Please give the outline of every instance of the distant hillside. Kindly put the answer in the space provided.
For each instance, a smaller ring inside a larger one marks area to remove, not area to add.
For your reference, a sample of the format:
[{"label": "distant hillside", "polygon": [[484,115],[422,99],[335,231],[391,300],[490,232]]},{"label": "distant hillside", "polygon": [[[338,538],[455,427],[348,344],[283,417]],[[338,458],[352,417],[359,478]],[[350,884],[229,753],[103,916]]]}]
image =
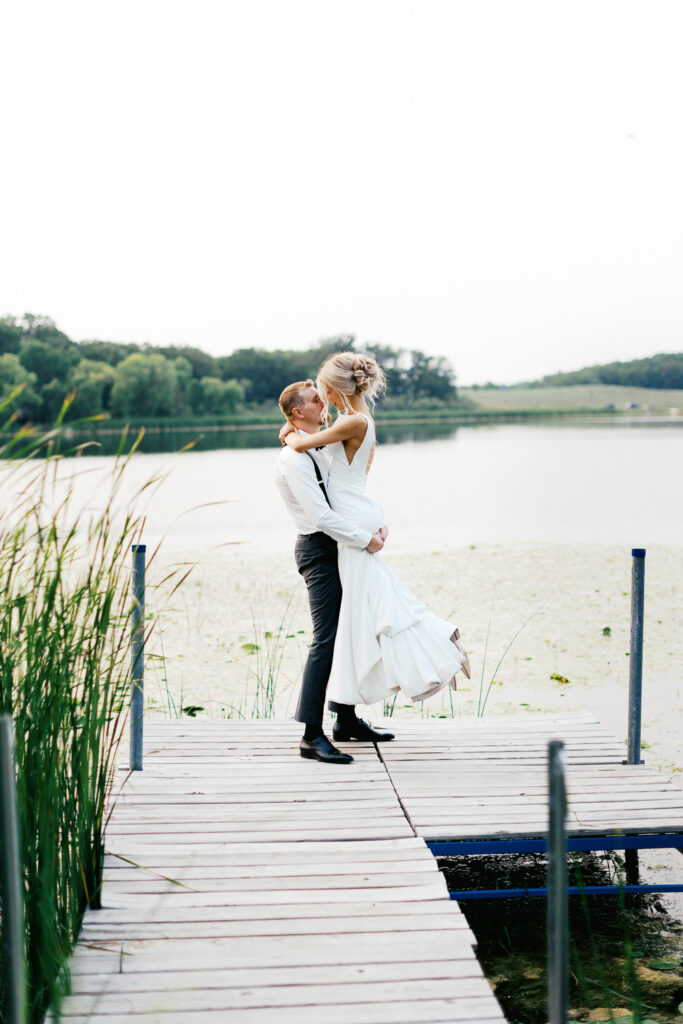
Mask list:
[{"label": "distant hillside", "polygon": [[576,371],[545,376],[539,381],[528,382],[521,387],[558,387],[582,385],[617,385],[622,386],[672,390],[683,389],[683,353],[663,353],[649,357],[623,362],[594,365]]},{"label": "distant hillside", "polygon": [[460,398],[470,401],[477,411],[488,413],[578,413],[609,412],[639,414],[671,415],[672,410],[680,411],[683,407],[683,390],[670,390],[603,385],[576,385],[561,387],[543,387],[537,386],[497,388],[459,389]]}]

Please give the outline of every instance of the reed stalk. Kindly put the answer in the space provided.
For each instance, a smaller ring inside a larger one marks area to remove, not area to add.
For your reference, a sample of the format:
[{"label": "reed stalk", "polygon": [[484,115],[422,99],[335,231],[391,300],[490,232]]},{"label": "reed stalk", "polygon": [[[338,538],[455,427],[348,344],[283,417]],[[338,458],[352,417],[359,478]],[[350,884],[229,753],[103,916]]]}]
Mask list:
[{"label": "reed stalk", "polygon": [[[0,713],[12,716],[15,730],[17,786],[25,915],[25,951],[29,1024],[39,1024],[48,1005],[58,1003],[65,984],[65,965],[75,941],[85,906],[99,907],[102,878],[107,801],[113,785],[116,754],[126,719],[129,673],[128,627],[131,611],[129,559],[130,545],[139,540],[142,522],[118,500],[125,469],[140,440],[134,441],[126,455],[119,450],[107,502],[94,513],[72,507],[72,486],[64,483],[59,450],[61,423],[42,435],[24,428],[13,432],[9,441],[0,448],[0,498],[4,512],[0,526]],[[0,1019],[4,1020],[4,978],[0,973]]]}]

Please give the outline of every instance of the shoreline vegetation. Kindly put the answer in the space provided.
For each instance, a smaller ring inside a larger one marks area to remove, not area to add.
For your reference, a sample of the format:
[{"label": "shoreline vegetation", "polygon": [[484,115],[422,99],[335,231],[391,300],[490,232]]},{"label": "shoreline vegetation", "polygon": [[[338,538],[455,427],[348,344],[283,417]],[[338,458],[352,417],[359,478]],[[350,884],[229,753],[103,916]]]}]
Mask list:
[{"label": "shoreline vegetation", "polygon": [[[653,395],[645,389],[618,387],[588,388],[592,392],[605,392],[610,401],[587,397],[580,393],[584,388],[568,386],[564,388],[529,389],[537,404],[533,406],[526,390],[498,389],[476,393],[487,397],[479,405],[467,400],[458,406],[430,408],[404,406],[390,409],[378,408],[374,417],[378,425],[393,426],[405,425],[503,423],[532,421],[539,419],[576,419],[587,416],[618,420],[634,418],[646,422],[653,419],[674,421],[683,416],[683,390],[660,392]],[[178,433],[196,430],[201,432],[278,430],[282,423],[282,417],[278,407],[261,412],[249,410],[226,417],[132,417],[128,420],[116,419],[101,415],[88,421],[87,426],[82,422],[65,423],[61,434],[67,439],[78,437],[118,436],[142,429],[146,433]],[[10,438],[13,431],[0,431],[0,438]]]},{"label": "shoreline vegetation", "polygon": [[0,399],[16,424],[49,427],[62,417],[65,426],[83,435],[82,423],[87,419],[91,436],[121,431],[126,424],[149,431],[171,430],[264,428],[282,423],[277,403],[283,387],[294,380],[314,379],[321,363],[338,350],[367,351],[381,363],[387,377],[387,395],[377,406],[377,422],[485,422],[492,417],[506,415],[525,417],[585,414],[680,415],[683,408],[683,353],[661,354],[628,362],[607,364],[508,386],[485,384],[463,388],[456,385],[456,369],[446,357],[428,355],[419,349],[400,349],[384,344],[357,341],[352,334],[340,334],[301,350],[238,348],[226,355],[214,356],[193,345],[157,346],[96,340],[72,341],[49,317],[28,314],[0,318]]}]

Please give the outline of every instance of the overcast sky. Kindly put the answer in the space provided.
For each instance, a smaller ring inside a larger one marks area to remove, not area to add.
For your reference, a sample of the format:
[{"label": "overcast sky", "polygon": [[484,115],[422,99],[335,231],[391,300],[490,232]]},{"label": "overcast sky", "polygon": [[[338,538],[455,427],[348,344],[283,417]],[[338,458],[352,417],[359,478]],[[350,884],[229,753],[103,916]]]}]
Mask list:
[{"label": "overcast sky", "polygon": [[0,314],[45,313],[72,337],[196,345],[218,355],[246,346],[293,348],[345,331],[359,338],[449,356],[461,382],[512,382],[591,363],[683,350],[683,59],[683,4],[677,0],[229,0],[116,0],[24,2],[7,5],[1,25]]}]

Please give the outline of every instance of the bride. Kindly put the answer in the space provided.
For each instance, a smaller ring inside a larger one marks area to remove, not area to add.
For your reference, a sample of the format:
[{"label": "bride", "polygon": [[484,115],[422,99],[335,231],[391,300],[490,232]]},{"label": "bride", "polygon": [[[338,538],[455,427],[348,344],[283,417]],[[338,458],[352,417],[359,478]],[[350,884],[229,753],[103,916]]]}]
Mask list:
[{"label": "bride", "polygon": [[[338,560],[342,589],[342,599],[328,692],[331,702],[349,705],[374,703],[400,691],[414,701],[423,701],[449,684],[456,689],[455,675],[459,670],[470,679],[469,658],[459,644],[459,634],[455,625],[435,616],[416,598],[377,554],[370,554],[367,550],[338,544]],[[340,413],[333,425],[314,434],[300,434],[288,423],[279,435],[297,453],[326,445],[330,461],[328,491],[331,507],[339,514],[375,535],[384,521],[381,505],[366,493],[366,480],[375,452],[375,426],[369,405],[385,388],[385,375],[373,357],[342,351],[325,360],[318,374],[317,385],[323,404],[322,423],[328,423],[330,404]]]}]

